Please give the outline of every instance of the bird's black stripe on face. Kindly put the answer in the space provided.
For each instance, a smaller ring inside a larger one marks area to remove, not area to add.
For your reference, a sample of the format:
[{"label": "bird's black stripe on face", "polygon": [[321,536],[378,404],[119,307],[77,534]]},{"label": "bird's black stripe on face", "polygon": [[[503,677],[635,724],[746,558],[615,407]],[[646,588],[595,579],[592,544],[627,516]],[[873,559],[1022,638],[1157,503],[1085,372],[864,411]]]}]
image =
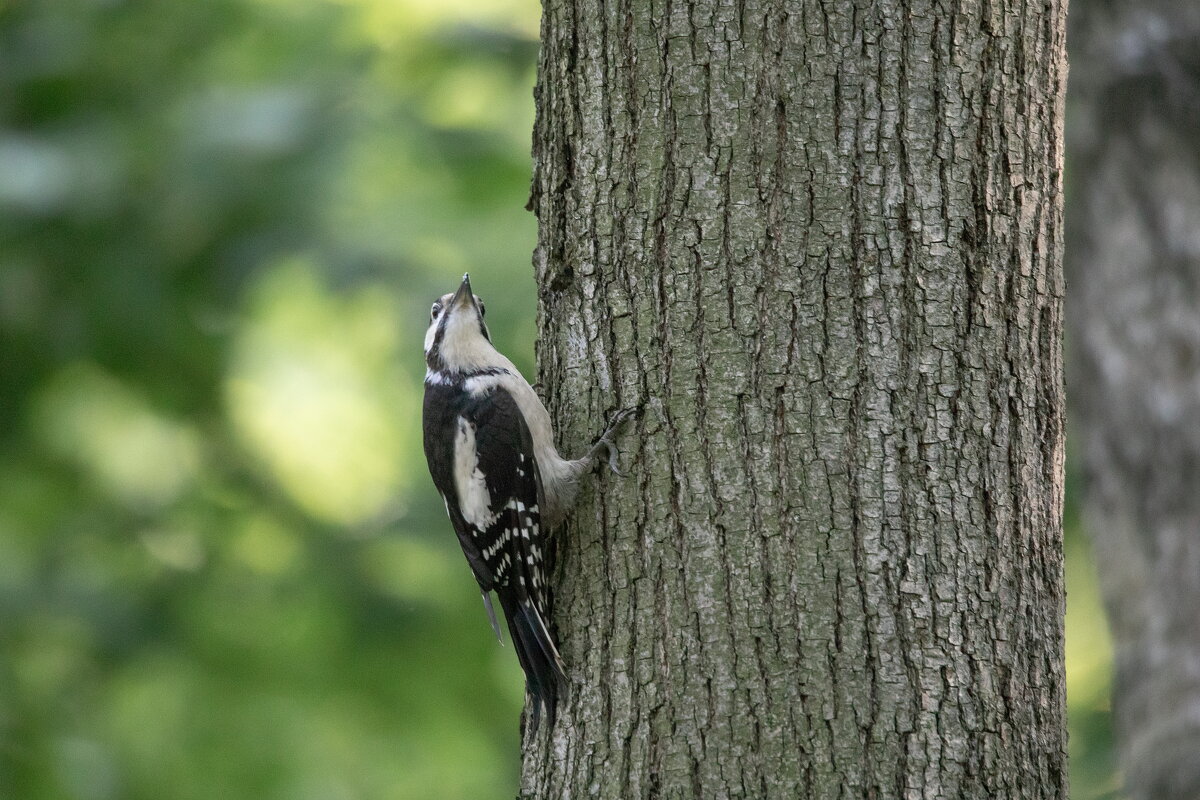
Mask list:
[{"label": "bird's black stripe on face", "polygon": [[438,321],[438,325],[433,343],[426,355],[426,362],[429,369],[439,372],[445,372],[445,364],[440,354],[441,344],[444,338],[447,322],[450,315],[449,311],[443,311]]},{"label": "bird's black stripe on face", "polygon": [[448,371],[440,353],[440,328],[432,346],[426,354],[426,363],[429,370],[439,373],[447,373]]}]

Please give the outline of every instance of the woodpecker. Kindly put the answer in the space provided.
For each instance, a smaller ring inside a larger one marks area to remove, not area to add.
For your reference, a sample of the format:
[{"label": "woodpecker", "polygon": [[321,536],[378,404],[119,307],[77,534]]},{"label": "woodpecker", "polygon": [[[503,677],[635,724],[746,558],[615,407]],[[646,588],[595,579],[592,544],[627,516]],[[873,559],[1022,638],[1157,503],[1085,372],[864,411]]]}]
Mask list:
[{"label": "woodpecker", "polygon": [[582,478],[605,456],[610,470],[619,475],[615,435],[632,411],[619,411],[583,458],[564,460],[555,447],[549,412],[513,363],[493,346],[484,320],[485,304],[474,294],[467,274],[458,289],[433,302],[424,348],[427,368],[423,409],[424,448],[430,472],[478,585],[496,638],[502,638],[489,593],[496,592],[532,699],[532,727],[536,731],[543,708],[552,727],[557,700],[567,687],[564,665],[548,628],[547,531],[561,523],[576,500]]}]

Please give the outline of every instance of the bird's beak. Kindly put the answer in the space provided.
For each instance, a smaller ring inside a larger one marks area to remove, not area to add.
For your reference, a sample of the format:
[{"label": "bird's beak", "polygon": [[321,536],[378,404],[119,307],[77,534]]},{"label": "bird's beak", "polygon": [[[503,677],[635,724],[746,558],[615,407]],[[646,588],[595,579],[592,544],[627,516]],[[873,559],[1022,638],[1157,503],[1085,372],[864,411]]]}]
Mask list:
[{"label": "bird's beak", "polygon": [[456,309],[465,307],[469,304],[473,304],[474,300],[469,278],[469,274],[464,274],[462,282],[449,304],[450,309]]}]

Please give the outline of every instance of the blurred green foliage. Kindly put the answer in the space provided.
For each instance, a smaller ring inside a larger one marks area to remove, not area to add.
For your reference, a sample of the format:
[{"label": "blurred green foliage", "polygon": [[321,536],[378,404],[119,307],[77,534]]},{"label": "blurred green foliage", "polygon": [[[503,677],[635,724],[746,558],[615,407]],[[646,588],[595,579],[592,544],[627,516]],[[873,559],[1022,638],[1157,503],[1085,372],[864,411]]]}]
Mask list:
[{"label": "blurred green foliage", "polygon": [[522,680],[510,650],[495,646],[476,589],[425,474],[417,427],[423,362],[420,346],[430,303],[470,267],[489,302],[502,346],[529,359],[532,326],[515,322],[531,306],[534,221],[526,211],[537,8],[533,2],[343,2],[46,0],[0,4],[0,608],[0,798],[481,798],[513,795]]},{"label": "blurred green foliage", "polygon": [[[489,633],[476,589],[426,477],[418,439],[422,336],[430,302],[469,268],[487,299],[498,344],[531,368],[534,219],[525,211],[538,9],[534,0],[21,0],[0,5],[0,799],[312,798],[504,798],[515,792],[522,679],[513,657]],[[1099,797],[1114,786],[1107,718],[1108,656],[1086,555],[1071,549],[1071,685],[1078,798]]]}]

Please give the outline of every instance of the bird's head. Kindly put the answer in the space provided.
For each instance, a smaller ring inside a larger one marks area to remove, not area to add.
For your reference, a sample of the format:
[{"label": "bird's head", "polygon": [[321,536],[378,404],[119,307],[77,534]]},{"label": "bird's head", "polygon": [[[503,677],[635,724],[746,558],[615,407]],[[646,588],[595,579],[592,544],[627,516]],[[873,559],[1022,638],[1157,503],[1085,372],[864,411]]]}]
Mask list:
[{"label": "bird's head", "polygon": [[484,320],[485,306],[481,299],[472,293],[469,275],[465,275],[456,292],[444,295],[432,304],[429,326],[425,338],[425,354],[428,367],[433,370],[465,373],[497,366],[497,357],[502,358],[493,346]]}]

